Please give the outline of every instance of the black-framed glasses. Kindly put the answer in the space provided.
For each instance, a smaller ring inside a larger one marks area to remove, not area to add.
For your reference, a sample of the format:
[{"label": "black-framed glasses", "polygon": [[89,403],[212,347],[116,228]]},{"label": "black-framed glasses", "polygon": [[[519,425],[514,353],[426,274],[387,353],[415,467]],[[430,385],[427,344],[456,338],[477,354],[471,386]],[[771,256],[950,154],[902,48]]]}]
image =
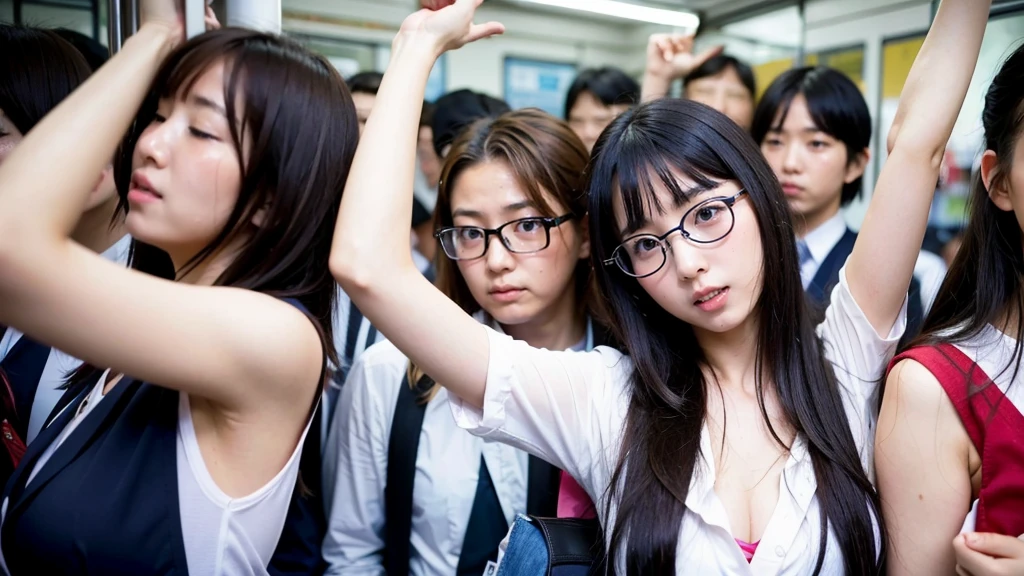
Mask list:
[{"label": "black-framed glasses", "polygon": [[445,253],[451,260],[470,260],[480,258],[486,254],[491,236],[496,235],[509,252],[523,254],[539,252],[549,246],[551,229],[575,218],[574,214],[567,214],[556,218],[544,217],[532,217],[519,219],[508,222],[494,229],[472,226],[461,226],[444,228],[433,234],[440,242]]},{"label": "black-framed glasses", "polygon": [[626,239],[612,252],[612,257],[604,261],[604,265],[616,265],[623,273],[636,278],[644,278],[657,272],[666,264],[669,245],[666,239],[677,230],[688,240],[695,243],[706,244],[721,240],[731,232],[735,223],[735,216],[732,208],[739,196],[747,192],[742,189],[730,197],[717,197],[706,200],[690,208],[683,216],[678,226],[669,230],[660,236],[649,234],[639,234]]}]

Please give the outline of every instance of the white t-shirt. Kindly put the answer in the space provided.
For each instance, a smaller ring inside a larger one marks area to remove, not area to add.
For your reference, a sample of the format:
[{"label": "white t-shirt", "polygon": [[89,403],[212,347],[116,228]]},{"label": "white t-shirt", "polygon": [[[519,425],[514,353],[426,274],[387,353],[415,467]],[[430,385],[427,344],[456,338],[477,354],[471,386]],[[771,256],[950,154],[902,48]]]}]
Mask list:
[{"label": "white t-shirt", "polygon": [[[498,441],[526,450],[559,467],[575,478],[595,502],[604,527],[614,524],[614,505],[611,517],[605,517],[605,496],[619,455],[630,396],[630,378],[633,366],[629,357],[603,346],[590,353],[541,351],[489,330],[489,362],[483,411],[449,395],[452,410],[460,426],[488,440]],[[676,551],[676,574],[803,576],[812,572],[819,552],[820,513],[815,472],[803,436],[797,436],[780,479],[778,504],[749,565],[731,533],[727,513],[714,491],[715,471],[710,434],[705,426],[701,438],[701,455],[689,488]],[[826,358],[833,364],[846,414],[862,464],[871,477],[878,384],[905,328],[906,304],[887,337],[878,336],[849,291],[844,268],[818,332],[824,343]],[[843,560],[833,534],[827,542],[821,574],[842,574]]]}]

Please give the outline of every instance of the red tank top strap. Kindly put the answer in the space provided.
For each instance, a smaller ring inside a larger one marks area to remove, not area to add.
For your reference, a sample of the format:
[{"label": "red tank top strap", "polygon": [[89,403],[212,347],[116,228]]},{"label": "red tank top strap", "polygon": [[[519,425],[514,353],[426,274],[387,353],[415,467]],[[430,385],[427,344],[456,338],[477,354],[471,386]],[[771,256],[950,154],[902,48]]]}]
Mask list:
[{"label": "red tank top strap", "polygon": [[912,348],[893,359],[889,367],[889,371],[900,361],[908,359],[918,362],[934,375],[952,402],[971,440],[982,460],[982,477],[975,531],[1017,536],[1024,533],[1024,417],[984,370],[953,344],[945,344]]}]

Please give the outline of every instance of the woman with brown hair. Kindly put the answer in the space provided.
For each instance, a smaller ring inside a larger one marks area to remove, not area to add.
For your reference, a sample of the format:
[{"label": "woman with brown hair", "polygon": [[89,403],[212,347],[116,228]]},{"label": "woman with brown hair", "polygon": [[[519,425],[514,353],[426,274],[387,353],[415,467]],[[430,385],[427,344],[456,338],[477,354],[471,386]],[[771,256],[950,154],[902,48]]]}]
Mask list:
[{"label": "woman with brown hair", "polygon": [[[37,435],[8,483],[0,513],[0,559],[7,574],[194,574],[265,575],[298,483],[300,452],[333,355],[331,320],[338,289],[327,268],[333,225],[359,133],[355,109],[343,80],[327,60],[284,38],[244,29],[215,30],[185,42],[181,20],[171,0],[141,1],[142,25],[120,52],[35,126],[0,167],[0,321],[85,361],[67,393],[74,399]],[[131,271],[107,261],[72,241],[71,234],[98,174],[118,149],[114,176],[132,240]]]},{"label": "woman with brown hair", "polygon": [[[352,369],[339,402],[339,416],[333,420],[325,457],[329,528],[322,550],[332,573],[447,574],[480,574],[497,555],[498,545],[518,512],[555,516],[560,471],[507,445],[486,442],[457,427],[448,407],[448,392],[422,373],[389,341],[369,348]],[[587,350],[593,348],[595,329],[591,322],[589,242],[585,224],[586,196],[579,185],[589,156],[581,141],[565,123],[537,110],[523,110],[476,122],[454,143],[443,169],[435,217],[438,239],[445,254],[438,262],[438,287],[478,321],[533,346],[561,350]]]}]

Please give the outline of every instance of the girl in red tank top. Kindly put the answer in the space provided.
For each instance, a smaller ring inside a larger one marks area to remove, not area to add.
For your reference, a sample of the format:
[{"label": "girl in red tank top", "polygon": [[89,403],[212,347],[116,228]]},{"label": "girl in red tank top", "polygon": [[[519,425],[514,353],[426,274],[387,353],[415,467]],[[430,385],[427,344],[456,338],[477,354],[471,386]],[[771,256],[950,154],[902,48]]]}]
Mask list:
[{"label": "girl in red tank top", "polygon": [[1024,572],[1024,543],[1017,539],[1024,531],[1024,384],[1020,366],[1024,344],[1024,257],[1021,228],[1024,212],[1016,214],[1024,194],[1024,152],[1022,141],[1024,98],[1024,50],[1022,46],[1006,61],[988,89],[983,116],[986,148],[969,203],[970,216],[962,247],[924,325],[922,336],[891,363],[876,434],[875,469],[890,532],[889,573],[951,574],[957,565],[975,575]]}]

